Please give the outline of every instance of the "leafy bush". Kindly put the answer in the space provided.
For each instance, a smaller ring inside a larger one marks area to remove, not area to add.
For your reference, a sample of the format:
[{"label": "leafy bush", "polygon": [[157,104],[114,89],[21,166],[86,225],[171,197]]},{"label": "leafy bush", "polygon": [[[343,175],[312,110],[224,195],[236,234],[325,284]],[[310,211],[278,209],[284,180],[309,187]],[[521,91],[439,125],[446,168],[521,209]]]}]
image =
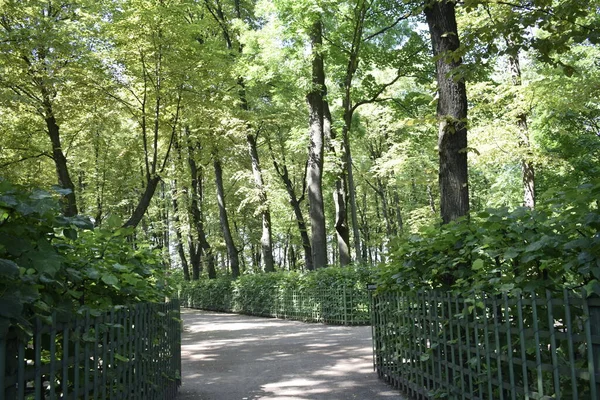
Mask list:
[{"label": "leafy bush", "polygon": [[600,184],[582,186],[576,189],[548,193],[539,206],[534,210],[519,208],[513,211],[505,209],[490,209],[473,216],[470,221],[463,220],[440,227],[427,229],[398,243],[388,264],[380,270],[381,288],[399,287],[403,290],[436,288],[453,289],[462,292],[473,290],[482,290],[487,292],[533,290],[541,288],[559,291],[565,288],[586,287],[587,292],[600,294],[600,213],[598,203],[600,196]]},{"label": "leafy bush", "polygon": [[[273,316],[279,314],[278,306],[293,293],[301,294],[313,305],[318,302],[320,311],[327,310],[337,314],[348,312],[360,314],[361,319],[368,310],[368,306],[359,300],[351,298],[343,300],[340,289],[360,289],[364,291],[366,284],[374,280],[374,270],[366,266],[353,266],[351,267],[331,267],[305,273],[279,271],[281,272],[242,275],[239,279],[233,281],[228,277],[220,277],[214,280],[204,279],[197,281],[183,283],[180,292],[182,303],[190,307],[218,311],[238,312],[254,315]],[[346,308],[342,310],[345,304]]]},{"label": "leafy bush", "polygon": [[29,190],[0,181],[0,335],[4,335],[11,325],[17,327],[19,332],[24,333],[28,331],[32,317],[39,316],[49,321],[52,313],[56,312],[59,319],[64,320],[74,313],[82,314],[89,310],[92,314],[98,314],[116,305],[124,305],[144,301],[163,301],[166,293],[165,269],[160,262],[160,257],[148,247],[139,244],[135,249],[128,239],[133,231],[126,229],[107,230],[95,229],[89,220],[80,216],[67,218],[60,215],[56,195],[42,190]]}]

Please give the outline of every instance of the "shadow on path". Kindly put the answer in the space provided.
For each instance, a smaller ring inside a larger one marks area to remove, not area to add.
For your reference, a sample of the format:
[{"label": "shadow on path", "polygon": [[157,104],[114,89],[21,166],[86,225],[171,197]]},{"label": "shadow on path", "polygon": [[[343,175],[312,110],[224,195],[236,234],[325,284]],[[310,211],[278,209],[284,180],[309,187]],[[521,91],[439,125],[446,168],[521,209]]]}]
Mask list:
[{"label": "shadow on path", "polygon": [[178,399],[221,400],[302,400],[306,399],[325,400],[365,400],[374,399],[403,400],[400,394],[379,380],[372,367],[371,327],[342,327],[254,317],[232,314],[217,313],[186,309],[182,311],[184,330],[182,341],[182,367],[183,383]]}]

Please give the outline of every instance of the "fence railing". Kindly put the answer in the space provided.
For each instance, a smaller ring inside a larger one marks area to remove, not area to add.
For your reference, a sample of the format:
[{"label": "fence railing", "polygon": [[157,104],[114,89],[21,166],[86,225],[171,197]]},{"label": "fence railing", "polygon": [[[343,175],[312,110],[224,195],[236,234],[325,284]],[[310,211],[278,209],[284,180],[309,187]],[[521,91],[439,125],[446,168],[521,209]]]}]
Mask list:
[{"label": "fence railing", "polygon": [[511,399],[600,399],[600,299],[590,298],[571,292],[565,292],[557,297],[548,292],[541,296],[530,293],[518,297],[496,296],[482,294],[459,298],[435,292],[421,293],[377,293],[372,298],[372,311],[375,367],[379,375],[393,385],[418,399],[446,398],[451,399]]},{"label": "fence railing", "polygon": [[351,288],[325,289],[311,289],[285,290],[277,288],[260,292],[260,296],[235,292],[221,293],[196,293],[192,290],[183,292],[180,295],[182,306],[207,310],[229,312],[235,312],[252,315],[298,320],[309,322],[319,322],[331,324],[350,325],[366,325],[370,323],[370,304],[369,295],[366,290]]},{"label": "fence railing", "polygon": [[16,338],[0,338],[0,398],[9,400],[36,399],[120,399],[169,400],[175,398],[180,382],[181,360],[181,325],[178,300],[161,304],[139,304],[131,307],[117,309],[94,318],[89,313],[84,317],[60,322],[62,316],[54,314],[50,325],[44,323],[39,319],[35,320],[32,338],[28,341],[21,341]]}]

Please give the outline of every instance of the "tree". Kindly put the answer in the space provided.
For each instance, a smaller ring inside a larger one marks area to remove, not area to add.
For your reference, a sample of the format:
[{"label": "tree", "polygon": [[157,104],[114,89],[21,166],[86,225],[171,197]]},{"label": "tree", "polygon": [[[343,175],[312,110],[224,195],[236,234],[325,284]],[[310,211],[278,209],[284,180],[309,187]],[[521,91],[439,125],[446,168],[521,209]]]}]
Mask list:
[{"label": "tree", "polygon": [[307,173],[307,188],[309,207],[309,216],[311,224],[311,235],[313,264],[315,268],[321,268],[327,266],[327,240],[326,235],[324,206],[322,190],[324,135],[325,103],[324,98],[326,94],[324,62],[322,51],[322,23],[320,15],[315,15],[310,30],[312,69],[312,87],[306,97],[309,110],[309,134],[310,140]]},{"label": "tree", "polygon": [[438,89],[437,115],[439,126],[439,164],[440,210],[443,223],[448,223],[469,213],[469,200],[467,154],[467,98],[464,78],[460,74],[460,69],[462,62],[460,54],[460,44],[455,12],[456,4],[451,0],[428,1],[425,7],[424,12],[430,32],[433,51],[436,62]]},{"label": "tree", "polygon": [[65,107],[63,97],[69,98],[68,88],[74,84],[80,88],[87,84],[78,71],[91,58],[89,50],[85,46],[84,39],[86,26],[81,13],[82,4],[74,3],[67,4],[38,1],[29,1],[26,7],[18,1],[6,1],[3,6],[0,18],[0,25],[4,39],[0,41],[0,62],[5,72],[0,81],[0,87],[10,92],[13,103],[10,107],[21,107],[30,113],[35,114],[44,120],[46,133],[51,143],[51,157],[54,162],[58,184],[63,190],[63,215],[74,216],[78,211],[74,184],[69,169],[65,154],[61,131],[59,110]]},{"label": "tree", "polygon": [[238,251],[236,247],[231,233],[225,198],[225,192],[223,182],[223,172],[221,162],[217,154],[213,154],[213,164],[215,176],[215,180],[217,191],[217,198],[220,218],[221,226],[227,249],[232,276],[235,279],[240,275]]}]

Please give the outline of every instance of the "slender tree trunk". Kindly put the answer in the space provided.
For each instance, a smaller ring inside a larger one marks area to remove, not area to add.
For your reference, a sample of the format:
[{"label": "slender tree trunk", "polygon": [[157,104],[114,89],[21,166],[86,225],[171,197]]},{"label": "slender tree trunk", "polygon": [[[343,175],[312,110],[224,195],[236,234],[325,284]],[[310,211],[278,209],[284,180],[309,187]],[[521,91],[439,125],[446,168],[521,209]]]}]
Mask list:
[{"label": "slender tree trunk", "polygon": [[[335,208],[335,225],[337,241],[337,248],[339,255],[339,260],[340,266],[345,266],[351,263],[350,248],[350,242],[347,213],[347,187],[346,172],[344,166],[346,160],[343,146],[340,150],[341,167],[337,169],[336,186],[333,193],[333,197]],[[336,138],[336,134],[334,129],[332,129],[332,120],[328,102],[324,102],[324,136],[328,143],[328,149],[334,153],[337,153],[333,143]],[[331,263],[336,264],[336,260],[334,256]]]},{"label": "slender tree trunk", "polygon": [[[531,152],[530,138],[528,124],[528,116],[525,111],[517,116],[517,124],[520,134],[518,145],[525,153],[521,159],[522,178],[523,188],[523,206],[533,209],[535,206],[535,171],[533,163],[530,158]],[[514,86],[519,87],[522,85],[522,77],[518,53],[509,57],[509,63]]]},{"label": "slender tree trunk", "polygon": [[191,195],[190,208],[191,220],[199,244],[193,246],[195,250],[194,259],[192,263],[194,274],[201,271],[201,261],[203,257],[206,263],[206,269],[210,280],[216,278],[215,260],[212,248],[207,239],[204,224],[204,218],[201,204],[204,196],[202,176],[193,157],[192,149],[190,147],[188,157],[188,164],[190,168],[191,180]]},{"label": "slender tree trunk", "polygon": [[262,232],[261,241],[262,257],[265,272],[272,272],[275,270],[274,266],[272,242],[271,217],[262,175],[257,148],[256,137],[248,133],[247,140],[249,152],[251,158],[253,175],[258,194],[262,219]]},{"label": "slender tree trunk", "polygon": [[469,213],[469,200],[467,154],[467,97],[464,79],[458,75],[462,60],[456,58],[455,53],[460,46],[455,13],[455,1],[449,0],[429,0],[426,5],[424,11],[429,28],[434,56],[436,57],[436,63],[439,98],[437,108],[437,115],[439,122],[439,135],[438,139],[439,157],[440,210],[443,223],[448,223]]},{"label": "slender tree trunk", "polygon": [[185,281],[190,281],[190,276],[189,265],[185,253],[182,236],[180,223],[179,212],[179,206],[177,196],[177,191],[176,182],[173,183],[172,198],[173,214],[174,228],[176,236],[176,246],[177,250],[182,266]]},{"label": "slender tree trunk", "polygon": [[[358,262],[362,261],[360,246],[360,231],[358,225],[358,220],[356,198],[356,190],[353,173],[352,155],[349,136],[352,125],[353,114],[355,109],[352,103],[351,91],[355,74],[359,64],[361,46],[363,41],[364,20],[370,5],[367,1],[358,0],[354,11],[356,20],[354,28],[351,49],[349,55],[343,86],[344,96],[342,100],[343,117],[342,140],[342,153],[341,155],[342,167],[345,171],[346,187],[346,191],[349,201],[355,254]],[[348,236],[347,245],[350,246],[349,235],[348,231]],[[346,226],[348,221],[344,221]]]},{"label": "slender tree trunk", "polygon": [[132,215],[128,221],[122,226],[127,227],[135,227],[139,224],[143,217],[146,211],[149,206],[153,196],[160,181],[160,176],[154,176],[147,181],[145,189]]},{"label": "slender tree trunk", "polygon": [[238,251],[233,240],[230,228],[225,201],[222,166],[220,160],[215,156],[213,160],[213,164],[215,175],[215,179],[217,190],[217,199],[219,210],[221,225],[231,269],[232,276],[235,280],[239,275],[239,262]]},{"label": "slender tree trunk", "polygon": [[404,228],[402,215],[399,196],[397,191],[395,190],[394,189],[393,196],[393,201],[395,210],[397,227],[397,231],[401,233],[403,233]]},{"label": "slender tree trunk", "polygon": [[296,220],[301,238],[304,251],[305,266],[307,270],[313,270],[314,268],[312,254],[312,250],[310,241],[304,217],[302,212],[301,203],[305,195],[302,195],[300,199],[297,198],[292,181],[290,180],[288,170],[286,165],[280,167],[276,160],[272,160],[277,173],[280,177],[285,185],[289,198],[289,202],[293,209]]},{"label": "slender tree trunk", "polygon": [[383,219],[386,225],[386,234],[388,238],[390,238],[398,233],[394,231],[389,213],[388,201],[385,188],[380,177],[376,179],[378,191],[377,192],[381,199],[381,210]]},{"label": "slender tree trunk", "polygon": [[78,212],[74,185],[69,173],[66,157],[63,152],[60,137],[60,128],[55,118],[50,100],[46,97],[44,100],[45,114],[45,121],[47,128],[47,132],[52,144],[52,152],[56,170],[59,186],[70,191],[63,195],[63,202],[62,206],[63,214],[68,217],[75,216]]},{"label": "slender tree trunk", "polygon": [[[343,134],[343,139],[345,158],[345,163],[348,186],[348,191],[350,203],[350,211],[353,229],[354,245],[355,252],[357,255],[357,261],[361,263],[360,240],[360,232],[358,228],[358,220],[356,200],[356,187],[354,182],[352,162],[352,158],[349,139],[349,133],[344,125]],[[349,119],[351,120],[352,116],[350,114]],[[350,125],[348,125],[349,130]]]},{"label": "slender tree trunk", "polygon": [[307,96],[307,102],[309,110],[309,134],[310,138],[307,179],[307,186],[311,227],[312,248],[313,264],[315,268],[327,267],[327,243],[322,186],[324,139],[324,97],[326,92],[324,64],[322,50],[322,24],[320,15],[313,24],[310,32],[312,51],[312,87]]}]

